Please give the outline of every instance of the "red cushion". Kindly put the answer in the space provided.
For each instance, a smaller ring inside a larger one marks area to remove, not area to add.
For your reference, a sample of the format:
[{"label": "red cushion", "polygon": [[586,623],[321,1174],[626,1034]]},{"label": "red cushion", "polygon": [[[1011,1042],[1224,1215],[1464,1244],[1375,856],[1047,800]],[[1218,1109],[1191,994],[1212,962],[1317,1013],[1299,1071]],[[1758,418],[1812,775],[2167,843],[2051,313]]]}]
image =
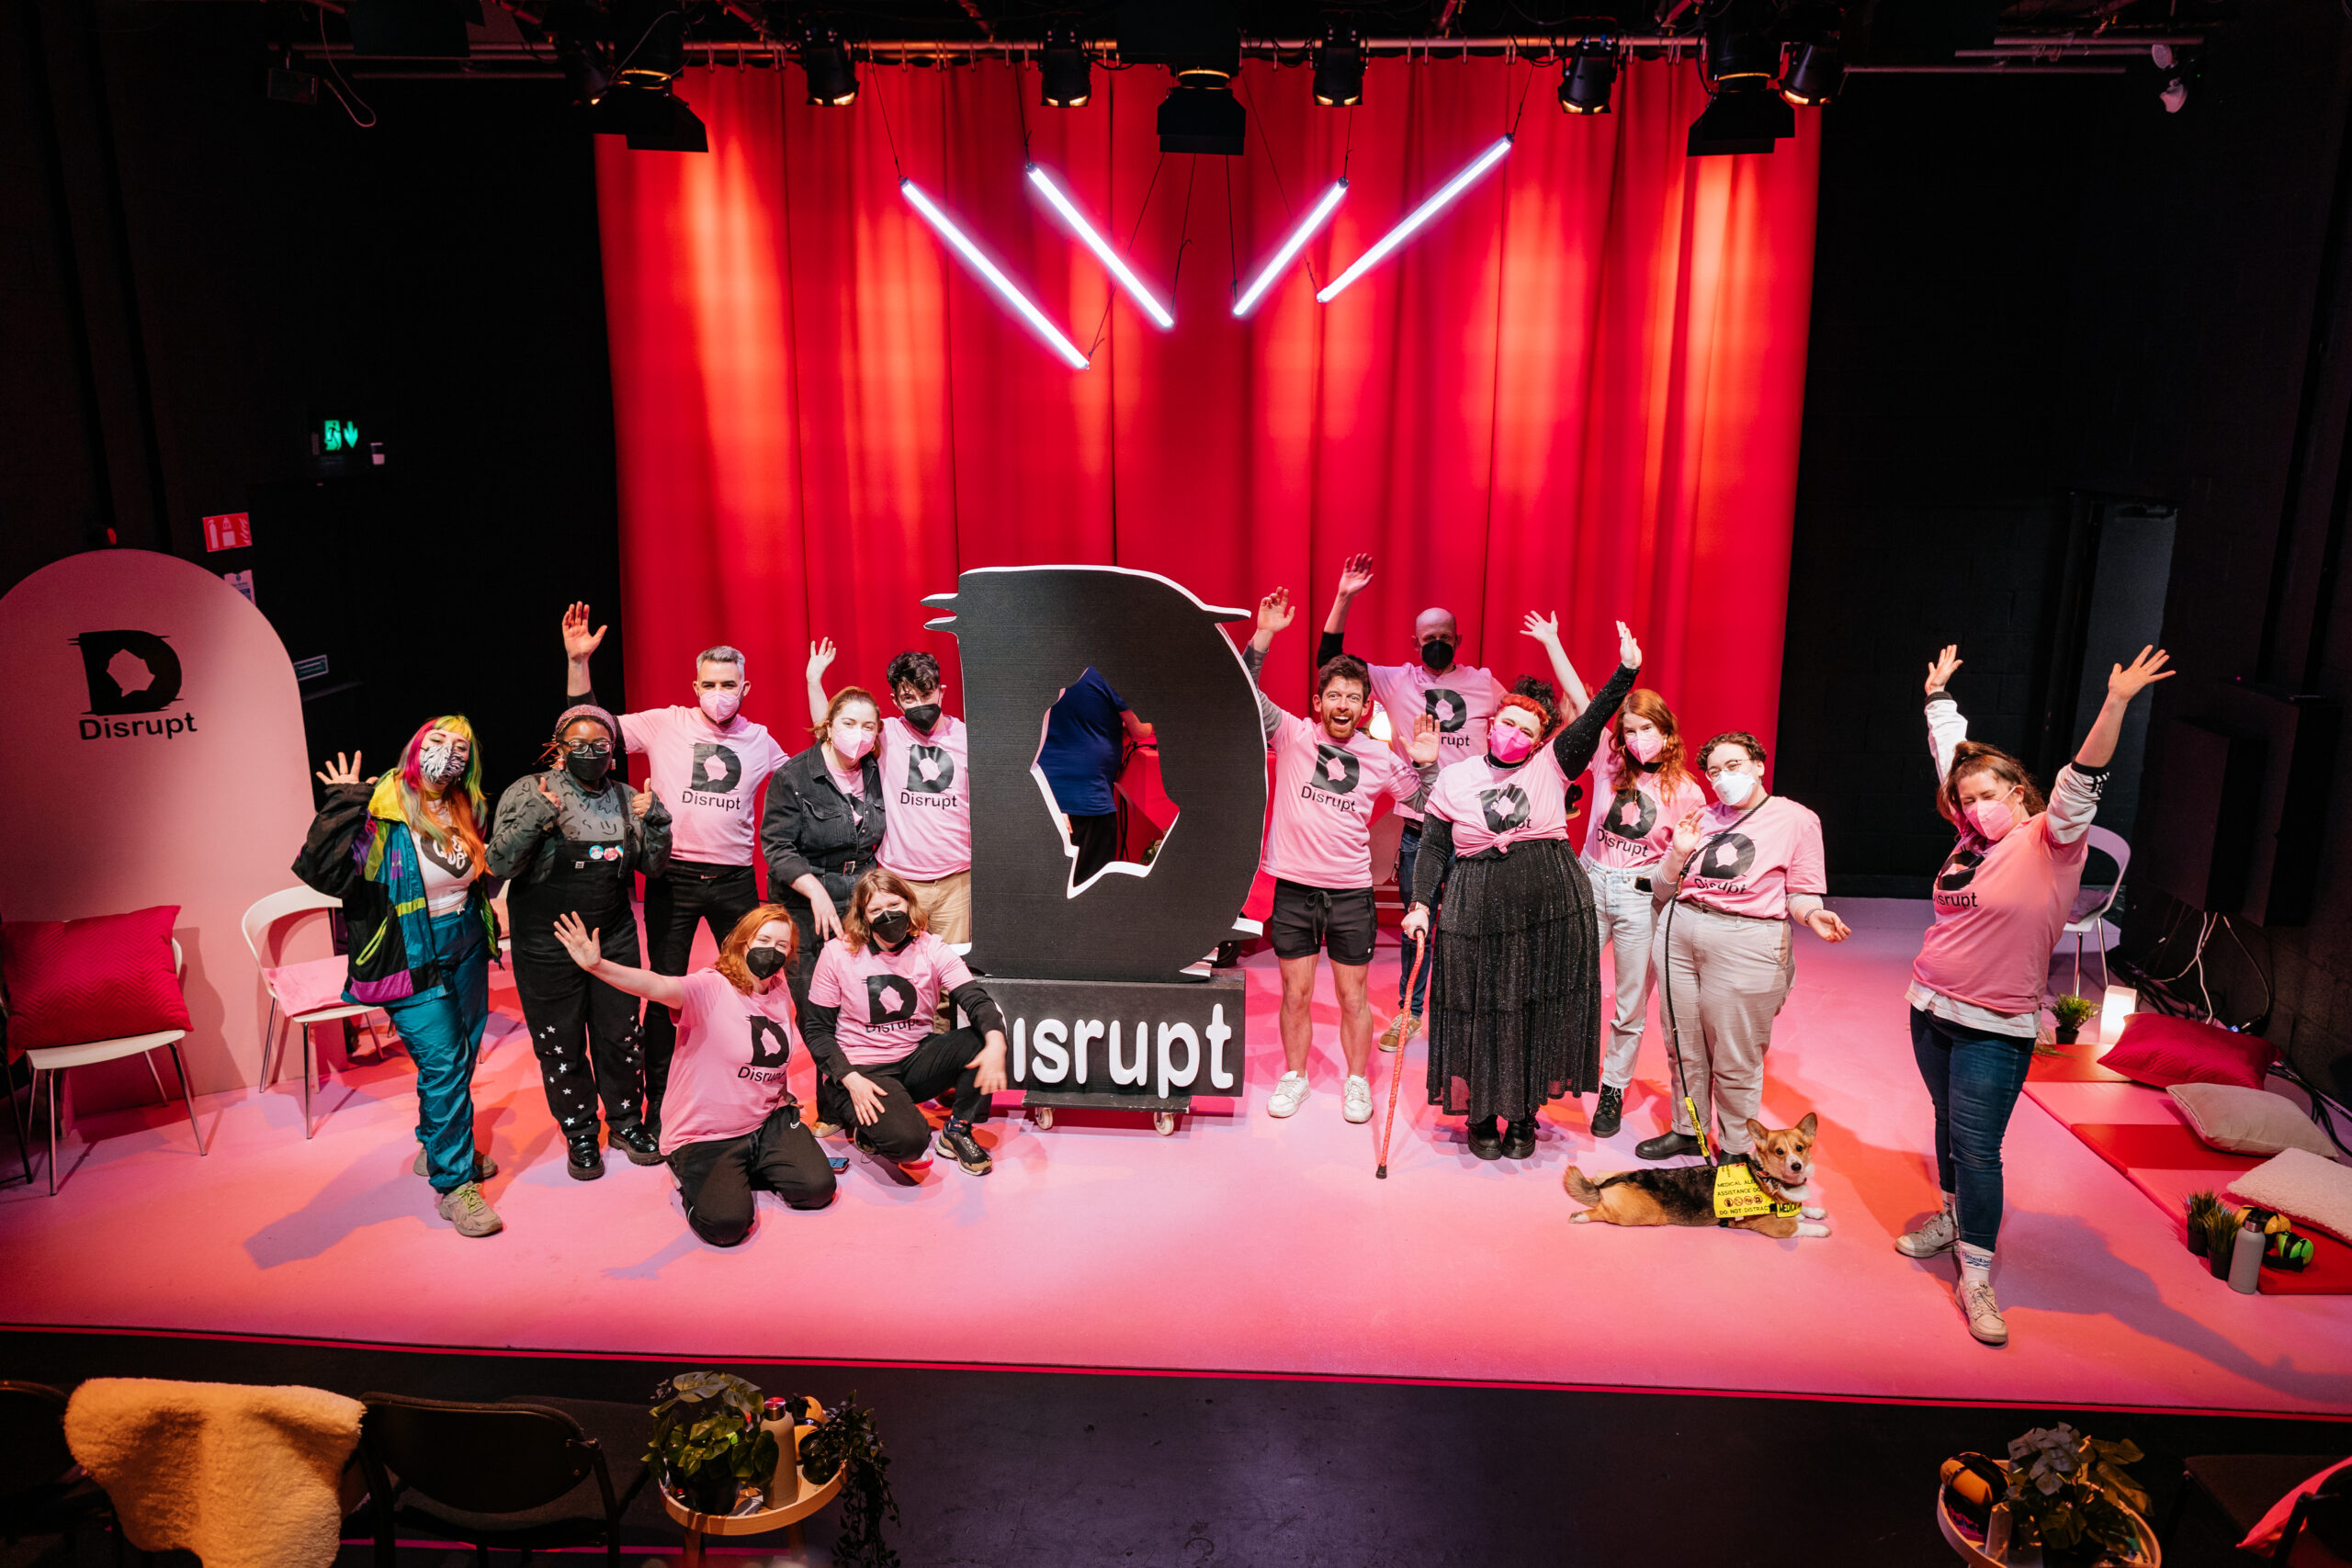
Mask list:
[{"label": "red cushion", "polygon": [[92,1043],[190,1026],[189,1014],[174,965],[170,936],[180,907],[160,906],[127,913],[62,922],[9,922],[0,925],[0,953],[11,1010],[7,1043],[10,1052]]},{"label": "red cushion", "polygon": [[2101,1066],[2142,1084],[2163,1089],[2184,1083],[2214,1083],[2260,1089],[2276,1054],[2272,1044],[2261,1037],[2229,1031],[2210,1023],[2150,1012],[2135,1012],[2127,1021],[2116,1043],[2098,1060]]}]

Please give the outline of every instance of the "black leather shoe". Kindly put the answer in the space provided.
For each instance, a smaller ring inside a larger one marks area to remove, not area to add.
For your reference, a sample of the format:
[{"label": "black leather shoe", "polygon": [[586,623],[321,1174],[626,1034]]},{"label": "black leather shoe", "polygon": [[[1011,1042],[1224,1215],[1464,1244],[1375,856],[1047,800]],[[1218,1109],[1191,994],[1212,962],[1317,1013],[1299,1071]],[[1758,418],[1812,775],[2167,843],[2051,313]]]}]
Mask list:
[{"label": "black leather shoe", "polygon": [[575,1180],[594,1180],[605,1175],[605,1166],[594,1129],[572,1136],[569,1141],[567,1174]]},{"label": "black leather shoe", "polygon": [[1623,1089],[1603,1085],[1600,1091],[1599,1100],[1591,1119],[1589,1131],[1595,1138],[1607,1138],[1614,1135],[1622,1129],[1623,1104]]},{"label": "black leather shoe", "polygon": [[1471,1122],[1468,1127],[1468,1141],[1470,1152],[1480,1160],[1493,1161],[1500,1158],[1504,1151],[1504,1146],[1492,1118]]},{"label": "black leather shoe", "polygon": [[952,1158],[967,1172],[975,1175],[987,1175],[992,1168],[992,1161],[989,1153],[975,1138],[968,1124],[951,1120],[940,1129],[937,1138],[939,1151]]},{"label": "black leather shoe", "polygon": [[624,1153],[631,1163],[643,1166],[662,1164],[664,1158],[659,1148],[658,1140],[640,1123],[609,1129],[608,1137],[611,1145]]},{"label": "black leather shoe", "polygon": [[1650,1161],[1661,1161],[1698,1152],[1700,1145],[1696,1137],[1669,1132],[1637,1144],[1635,1150],[1636,1156]]},{"label": "black leather shoe", "polygon": [[1526,1159],[1534,1154],[1537,1143],[1536,1127],[1532,1118],[1510,1121],[1500,1140],[1499,1152],[1505,1158]]}]

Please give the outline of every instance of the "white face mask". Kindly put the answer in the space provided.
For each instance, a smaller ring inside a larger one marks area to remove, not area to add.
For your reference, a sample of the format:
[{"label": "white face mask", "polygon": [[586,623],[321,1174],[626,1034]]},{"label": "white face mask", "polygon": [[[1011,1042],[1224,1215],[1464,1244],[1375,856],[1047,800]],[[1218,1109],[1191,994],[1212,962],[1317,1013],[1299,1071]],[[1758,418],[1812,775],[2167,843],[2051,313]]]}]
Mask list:
[{"label": "white face mask", "polygon": [[1742,771],[1727,771],[1713,777],[1710,781],[1714,793],[1721,803],[1736,808],[1744,805],[1755,792],[1758,782],[1754,774]]},{"label": "white face mask", "polygon": [[846,761],[854,763],[873,749],[875,738],[872,733],[854,724],[835,724],[830,733],[831,743],[837,754]]},{"label": "white face mask", "polygon": [[699,708],[713,724],[722,726],[727,724],[739,713],[741,704],[740,692],[715,690],[702,693],[699,699]]},{"label": "white face mask", "polygon": [[436,785],[446,785],[464,773],[469,757],[469,748],[463,740],[447,737],[435,737],[424,742],[419,750],[419,768],[423,777]]},{"label": "white face mask", "polygon": [[1976,801],[1966,808],[1969,818],[1979,833],[1990,842],[1997,843],[2017,826],[2016,812],[2008,800]]}]

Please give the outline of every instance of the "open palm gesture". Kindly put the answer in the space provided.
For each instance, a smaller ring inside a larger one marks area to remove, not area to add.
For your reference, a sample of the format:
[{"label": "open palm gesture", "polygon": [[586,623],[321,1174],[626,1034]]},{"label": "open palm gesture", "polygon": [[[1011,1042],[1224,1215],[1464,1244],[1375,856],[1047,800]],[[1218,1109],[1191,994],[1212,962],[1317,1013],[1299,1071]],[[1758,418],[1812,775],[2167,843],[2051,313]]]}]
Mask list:
[{"label": "open palm gesture", "polygon": [[1368,553],[1357,553],[1347,558],[1343,562],[1338,587],[1338,596],[1344,600],[1352,598],[1368,587],[1373,580],[1373,557]]},{"label": "open palm gesture", "polygon": [[328,785],[353,784],[364,782],[360,771],[362,754],[355,750],[346,760],[340,751],[333,762],[322,761],[321,770],[313,776]]},{"label": "open palm gesture", "polygon": [[584,602],[574,602],[565,612],[562,622],[562,635],[567,659],[586,660],[601,645],[608,627],[599,626],[590,629],[590,606]]},{"label": "open palm gesture", "polygon": [[1936,659],[1929,665],[1925,686],[1926,693],[1932,694],[1947,687],[1952,676],[1963,662],[1958,655],[1956,643],[1945,646]]},{"label": "open palm gesture", "polygon": [[2109,694],[2127,703],[2151,684],[2171,677],[2178,671],[2164,669],[2169,655],[2164,650],[2144,646],[2141,652],[2128,667],[2120,664],[2112,666],[2109,682]]},{"label": "open palm gesture", "polygon": [[1262,598],[1257,611],[1256,625],[1258,632],[1270,638],[1289,627],[1297,613],[1285,588],[1276,588]]}]

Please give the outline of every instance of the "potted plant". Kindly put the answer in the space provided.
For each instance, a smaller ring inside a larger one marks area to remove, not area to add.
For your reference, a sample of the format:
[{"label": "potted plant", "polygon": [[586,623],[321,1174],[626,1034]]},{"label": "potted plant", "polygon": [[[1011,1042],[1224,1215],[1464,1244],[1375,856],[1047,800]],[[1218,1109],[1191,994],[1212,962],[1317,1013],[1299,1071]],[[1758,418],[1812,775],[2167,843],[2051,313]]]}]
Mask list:
[{"label": "potted plant", "polygon": [[2222,1211],[2217,1194],[2209,1190],[2189,1194],[2186,1201],[2186,1237],[2188,1247],[2194,1256],[2208,1257],[2210,1216]]},{"label": "potted plant", "polygon": [[762,1426],[763,1402],[759,1388],[741,1378],[715,1371],[679,1373],[656,1389],[655,1427],[646,1461],[659,1464],[662,1485],[688,1507],[699,1513],[725,1516],[734,1513],[742,1483],[764,1486],[775,1470],[778,1453],[777,1439]]},{"label": "potted plant", "polygon": [[2149,1497],[2122,1468],[2144,1457],[2130,1441],[2109,1442],[2084,1437],[2067,1424],[2034,1429],[2010,1442],[2007,1500],[2020,1529],[2041,1545],[2043,1562],[2051,1568],[2091,1568],[2102,1564],[2151,1568],[2158,1560],[2154,1540],[2143,1519]]},{"label": "potted plant", "polygon": [[883,1518],[897,1522],[899,1516],[887,1477],[888,1460],[870,1410],[858,1404],[854,1391],[839,1407],[824,1414],[800,1445],[800,1466],[810,1482],[821,1485],[842,1471],[842,1529],[833,1549],[833,1562],[842,1568],[899,1568],[899,1558],[882,1540]]},{"label": "potted plant", "polygon": [[2058,1044],[2076,1043],[2082,1027],[2098,1013],[2098,1005],[2079,996],[2069,994],[2059,997],[2052,1005],[2054,1022],[2054,1040]]}]

